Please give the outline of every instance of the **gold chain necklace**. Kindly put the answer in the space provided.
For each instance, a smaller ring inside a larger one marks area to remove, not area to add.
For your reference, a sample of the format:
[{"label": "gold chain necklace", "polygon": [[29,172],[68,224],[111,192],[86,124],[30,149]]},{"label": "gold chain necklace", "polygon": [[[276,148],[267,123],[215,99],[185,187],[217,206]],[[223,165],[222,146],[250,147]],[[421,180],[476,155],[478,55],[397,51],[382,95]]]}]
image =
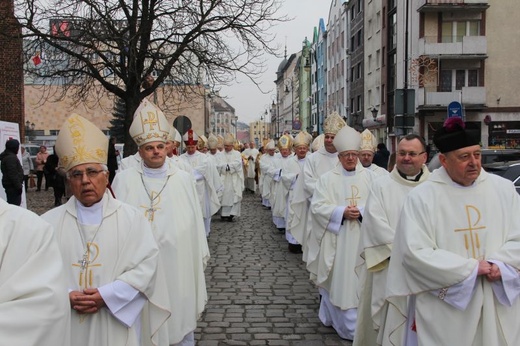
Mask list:
[{"label": "gold chain necklace", "polygon": [[86,242],[83,233],[83,229],[80,225],[76,217],[76,222],[79,232],[82,243],[86,250],[83,254],[82,258],[77,262],[80,267],[80,274],[79,283],[81,287],[83,284],[83,279],[85,279],[85,287],[87,287],[87,279],[85,273],[88,270],[90,262],[90,247],[94,241],[102,225],[103,221],[99,224],[90,242]]},{"label": "gold chain necklace", "polygon": [[168,175],[166,180],[159,193],[155,194],[149,192],[143,178],[143,174],[141,174],[140,177],[144,188],[146,193],[149,198],[150,202],[150,206],[149,207],[145,212],[145,216],[148,215],[148,221],[153,223],[154,219],[154,215],[155,213],[158,209],[154,208],[154,202],[161,194],[165,188],[168,182],[171,175]]}]

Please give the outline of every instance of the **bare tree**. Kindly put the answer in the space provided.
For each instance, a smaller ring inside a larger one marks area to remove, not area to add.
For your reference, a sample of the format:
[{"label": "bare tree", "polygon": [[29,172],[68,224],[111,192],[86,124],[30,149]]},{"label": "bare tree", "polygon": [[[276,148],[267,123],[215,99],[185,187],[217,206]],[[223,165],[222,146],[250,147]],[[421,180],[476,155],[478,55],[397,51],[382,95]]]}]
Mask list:
[{"label": "bare tree", "polygon": [[[200,90],[200,84],[223,85],[231,83],[237,73],[244,74],[254,82],[256,77],[265,71],[263,54],[277,54],[270,28],[280,22],[287,21],[287,17],[279,15],[280,0],[50,0],[14,0],[16,13],[26,40],[26,58],[34,59],[39,54],[48,62],[46,68],[37,66],[25,72],[35,77],[58,82],[63,86],[63,94],[73,92],[74,101],[83,102],[93,93],[103,98],[112,93],[126,104],[125,134],[131,125],[133,115],[140,102],[162,84],[171,83],[180,88]],[[128,135],[125,141],[125,155],[132,153],[135,147]],[[153,74],[156,79],[146,81],[146,77]]]}]

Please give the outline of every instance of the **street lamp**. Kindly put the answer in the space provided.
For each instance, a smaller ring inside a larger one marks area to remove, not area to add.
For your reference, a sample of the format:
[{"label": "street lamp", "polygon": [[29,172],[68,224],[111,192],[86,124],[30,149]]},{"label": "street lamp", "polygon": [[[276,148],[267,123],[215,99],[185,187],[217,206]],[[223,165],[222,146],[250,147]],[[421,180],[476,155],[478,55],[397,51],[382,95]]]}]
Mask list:
[{"label": "street lamp", "polygon": [[[278,92],[275,94],[271,95],[272,102],[271,107],[272,112],[271,115],[271,133],[275,133],[274,134],[275,139],[279,138],[279,108]],[[273,124],[273,119],[275,119],[275,124]]]},{"label": "street lamp", "polygon": [[[313,47],[308,47],[309,55],[311,55],[313,59],[314,63],[316,67],[316,72],[314,78],[311,78],[311,82],[313,79],[316,86],[316,92],[315,96],[316,102],[316,116],[311,118],[310,127],[315,124],[317,128],[317,131],[319,131],[319,127],[318,125],[320,121],[320,104],[319,100],[320,92],[318,74],[318,68],[317,53],[316,49],[312,48]],[[312,74],[312,62],[308,57],[305,61],[304,70]],[[311,107],[311,116],[312,114],[312,105]],[[311,87],[311,93],[312,91],[312,85]]]},{"label": "street lamp", "polygon": [[373,119],[376,122],[378,122],[377,117],[378,112],[378,108],[377,108],[374,106],[373,105],[371,111]]},{"label": "street lamp", "polygon": [[235,124],[235,139],[239,139],[237,138],[238,136],[237,137],[238,130],[237,132],[238,124],[238,117],[236,114],[234,117],[235,122],[234,126]]},{"label": "street lamp", "polygon": [[284,81],[285,88],[285,92],[287,95],[290,91],[291,93],[291,131],[293,130],[294,122],[294,81],[292,77],[290,78],[286,78]]}]

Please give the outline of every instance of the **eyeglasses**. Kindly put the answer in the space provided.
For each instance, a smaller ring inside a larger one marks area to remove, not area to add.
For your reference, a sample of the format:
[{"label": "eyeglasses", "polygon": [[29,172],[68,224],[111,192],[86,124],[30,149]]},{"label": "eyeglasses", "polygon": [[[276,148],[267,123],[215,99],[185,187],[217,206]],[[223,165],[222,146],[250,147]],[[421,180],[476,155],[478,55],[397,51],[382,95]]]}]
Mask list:
[{"label": "eyeglasses", "polygon": [[412,152],[400,151],[396,154],[400,157],[406,157],[407,155],[411,157],[412,158],[414,158],[420,155],[425,153],[425,151],[417,153],[418,152]]},{"label": "eyeglasses", "polygon": [[358,157],[359,153],[340,153],[339,155],[340,157],[349,158],[354,158]]},{"label": "eyeglasses", "polygon": [[87,169],[86,171],[74,171],[70,173],[69,174],[69,179],[78,181],[82,180],[84,175],[86,174],[87,178],[90,179],[96,178],[101,172],[104,172],[104,170]]}]

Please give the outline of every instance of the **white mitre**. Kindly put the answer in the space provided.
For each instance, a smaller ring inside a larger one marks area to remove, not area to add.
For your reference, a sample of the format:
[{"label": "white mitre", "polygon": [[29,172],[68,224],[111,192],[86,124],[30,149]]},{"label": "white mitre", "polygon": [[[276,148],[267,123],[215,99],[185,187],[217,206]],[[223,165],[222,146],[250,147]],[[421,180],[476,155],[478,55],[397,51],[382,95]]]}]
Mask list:
[{"label": "white mitre", "polygon": [[377,144],[377,140],[370,130],[366,129],[361,133],[361,140],[360,151],[370,151],[374,153],[376,150]]},{"label": "white mitre", "polygon": [[211,149],[216,149],[218,146],[218,138],[212,133],[211,133],[208,138],[208,148]]},{"label": "white mitre", "polygon": [[180,135],[180,134],[174,126],[170,125],[170,130],[168,134],[168,141],[173,141],[181,143],[182,139]]},{"label": "white mitre", "polygon": [[235,145],[235,138],[232,133],[227,133],[224,138],[223,140],[223,144],[226,145]]},{"label": "white mitre", "polygon": [[333,142],[334,146],[339,154],[340,153],[346,151],[359,151],[361,142],[361,134],[351,127],[347,125],[341,129],[336,135]]},{"label": "white mitre", "polygon": [[266,150],[275,149],[275,144],[274,140],[270,139],[272,140],[269,140],[265,147]]},{"label": "white mitre", "polygon": [[143,101],[134,114],[134,118],[129,130],[130,135],[137,145],[139,147],[147,143],[157,141],[165,142],[168,140],[171,127],[163,113],[160,109],[151,102],[145,99]]},{"label": "white mitre", "polygon": [[60,161],[60,165],[67,171],[80,164],[91,163],[107,164],[108,148],[108,138],[99,128],[89,121],[78,114],[72,114],[65,122],[61,128],[55,144],[55,149]]},{"label": "white mitre", "polygon": [[312,141],[311,148],[312,152],[315,152],[324,147],[324,134],[320,134]]}]

